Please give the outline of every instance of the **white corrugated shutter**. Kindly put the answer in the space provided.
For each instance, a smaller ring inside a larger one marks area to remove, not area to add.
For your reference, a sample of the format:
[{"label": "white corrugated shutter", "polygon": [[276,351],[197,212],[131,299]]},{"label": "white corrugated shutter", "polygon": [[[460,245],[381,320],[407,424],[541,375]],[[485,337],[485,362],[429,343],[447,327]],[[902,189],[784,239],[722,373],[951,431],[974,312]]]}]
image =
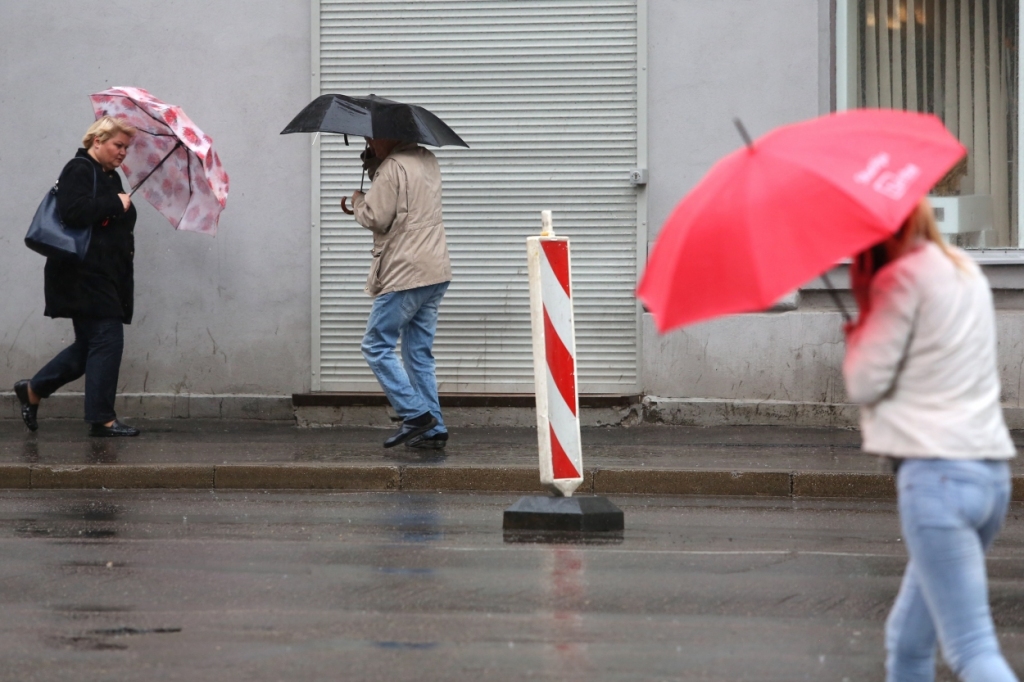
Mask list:
[{"label": "white corrugated shutter", "polygon": [[[637,163],[637,0],[538,1],[478,0],[357,1],[320,0],[319,81],[321,93],[373,94],[423,105],[446,121],[472,148],[435,148],[442,168],[444,215],[455,280],[442,304],[435,350],[441,391],[532,392],[532,354],[524,237],[539,232],[541,209],[553,209],[557,233],[571,236],[580,388],[583,393],[633,392],[637,387],[637,308],[634,295],[637,265],[637,193],[628,176]],[[362,289],[370,262],[371,235],[339,210],[339,198],[359,186],[361,137],[344,147],[341,136],[323,135],[319,139],[319,305],[315,309],[314,386],[323,391],[379,390],[358,349],[371,302]]]}]

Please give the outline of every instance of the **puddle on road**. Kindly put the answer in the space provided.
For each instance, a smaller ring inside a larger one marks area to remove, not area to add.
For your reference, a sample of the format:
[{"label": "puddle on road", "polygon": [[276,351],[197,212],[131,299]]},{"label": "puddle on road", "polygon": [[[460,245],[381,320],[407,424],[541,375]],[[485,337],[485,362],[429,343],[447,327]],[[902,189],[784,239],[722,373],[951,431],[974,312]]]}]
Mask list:
[{"label": "puddle on road", "polygon": [[182,627],[137,628],[128,626],[114,628],[94,629],[79,635],[49,636],[43,639],[48,645],[55,648],[70,649],[78,651],[117,651],[129,649],[127,644],[117,640],[124,637],[153,634],[172,634],[182,632]]},{"label": "puddle on road", "polygon": [[102,501],[90,500],[62,506],[55,509],[55,513],[62,517],[76,520],[99,521],[109,521],[116,520],[127,511],[127,507]]},{"label": "puddle on road", "polygon": [[128,648],[126,644],[107,641],[103,637],[87,636],[62,636],[46,638],[46,643],[50,646],[55,648],[70,649],[81,651],[124,650]]},{"label": "puddle on road", "polygon": [[14,533],[21,536],[34,537],[42,537],[50,539],[108,539],[117,536],[117,530],[106,528],[81,528],[57,526],[44,526],[31,524],[14,527]]},{"label": "puddle on road", "polygon": [[428,650],[438,647],[438,642],[409,642],[387,641],[376,641],[371,644],[377,648],[393,650]]},{"label": "puddle on road", "polygon": [[118,530],[111,528],[109,524],[121,520],[128,510],[126,506],[93,499],[74,501],[63,500],[50,510],[42,512],[38,517],[21,518],[14,521],[13,531],[15,535],[26,537],[42,537],[50,539],[109,539],[118,536]]},{"label": "puddle on road", "polygon": [[126,626],[116,628],[98,629],[90,630],[88,634],[118,637],[116,636],[178,633],[182,631],[181,627],[136,628]]}]

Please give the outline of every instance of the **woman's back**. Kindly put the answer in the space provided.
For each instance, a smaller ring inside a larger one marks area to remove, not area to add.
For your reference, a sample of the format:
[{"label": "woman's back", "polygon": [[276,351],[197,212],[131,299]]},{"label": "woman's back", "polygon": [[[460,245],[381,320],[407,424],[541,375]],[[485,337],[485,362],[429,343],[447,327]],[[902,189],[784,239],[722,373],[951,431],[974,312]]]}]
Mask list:
[{"label": "woman's back", "polygon": [[903,457],[941,457],[953,459],[1008,458],[1016,454],[1002,416],[996,349],[994,309],[989,284],[979,268],[962,252],[952,250],[961,262],[955,264],[937,244],[928,241],[878,271],[871,285],[871,309],[862,326],[850,336],[844,372],[850,399],[862,404],[861,421],[865,451]]}]

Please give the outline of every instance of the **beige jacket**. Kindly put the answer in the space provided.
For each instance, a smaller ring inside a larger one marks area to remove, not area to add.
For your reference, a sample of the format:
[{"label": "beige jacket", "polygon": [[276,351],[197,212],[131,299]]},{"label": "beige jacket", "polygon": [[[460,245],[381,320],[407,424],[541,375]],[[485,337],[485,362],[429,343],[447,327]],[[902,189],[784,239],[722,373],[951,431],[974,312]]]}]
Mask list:
[{"label": "beige jacket", "polygon": [[433,153],[412,143],[401,143],[382,161],[374,177],[372,187],[363,195],[356,195],[353,200],[353,209],[357,222],[373,232],[373,260],[365,290],[372,296],[450,281],[452,276],[442,217],[440,168]]},{"label": "beige jacket", "polygon": [[956,459],[1011,458],[1017,453],[1005,425],[1000,400],[1000,383],[996,347],[996,328],[992,295],[987,281],[980,269],[963,251],[957,251],[965,265],[961,270],[934,243],[927,243],[882,268],[871,281],[871,306],[864,322],[849,335],[843,371],[850,400],[861,405],[862,448],[868,452],[890,456]]}]

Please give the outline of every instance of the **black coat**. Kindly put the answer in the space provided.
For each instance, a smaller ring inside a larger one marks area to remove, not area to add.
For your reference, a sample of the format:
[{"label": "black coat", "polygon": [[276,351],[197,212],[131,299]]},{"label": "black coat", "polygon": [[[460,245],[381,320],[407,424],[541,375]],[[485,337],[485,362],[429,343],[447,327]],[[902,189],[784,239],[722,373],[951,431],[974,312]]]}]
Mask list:
[{"label": "black coat", "polygon": [[[105,172],[83,147],[64,168],[58,181],[57,204],[61,218],[68,226],[77,227],[92,226],[91,242],[84,262],[63,258],[48,258],[45,267],[45,315],[50,317],[121,318],[125,324],[130,324],[133,314],[134,280],[134,228],[137,213],[133,204],[126,213],[118,194],[125,192],[117,171]],[[93,197],[94,170],[97,183]]]}]

